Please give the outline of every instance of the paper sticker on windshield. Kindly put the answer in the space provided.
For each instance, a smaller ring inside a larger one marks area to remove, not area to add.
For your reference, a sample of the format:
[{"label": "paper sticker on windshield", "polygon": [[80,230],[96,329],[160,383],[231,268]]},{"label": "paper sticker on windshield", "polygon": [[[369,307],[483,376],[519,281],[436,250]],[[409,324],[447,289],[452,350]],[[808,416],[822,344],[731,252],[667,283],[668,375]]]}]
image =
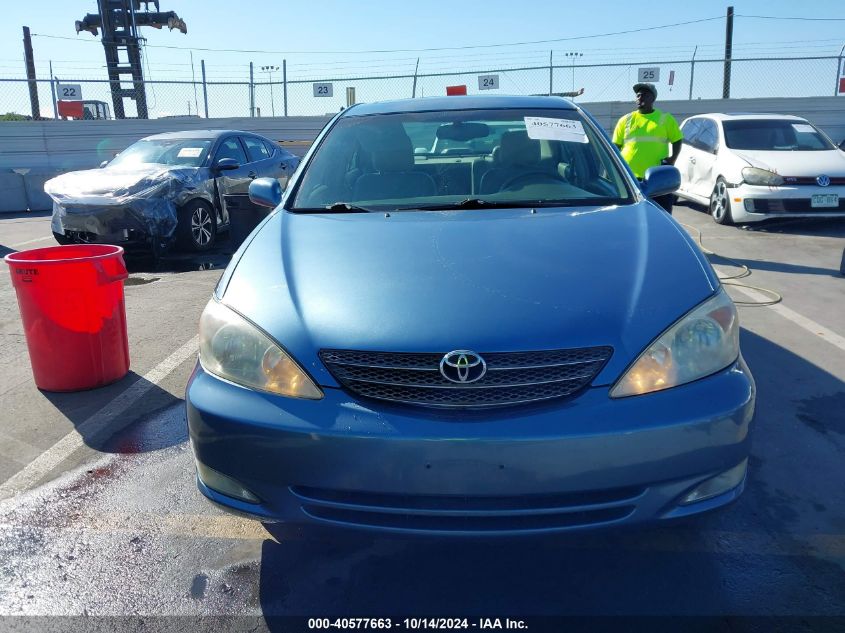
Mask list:
[{"label": "paper sticker on windshield", "polygon": [[811,125],[807,124],[793,124],[792,126],[796,132],[801,133],[815,133],[815,129]]},{"label": "paper sticker on windshield", "polygon": [[527,133],[529,138],[537,140],[548,140],[587,143],[588,140],[581,122],[576,120],[538,117],[524,117]]},{"label": "paper sticker on windshield", "polygon": [[179,150],[177,157],[182,158],[197,158],[201,156],[203,148],[185,147]]}]

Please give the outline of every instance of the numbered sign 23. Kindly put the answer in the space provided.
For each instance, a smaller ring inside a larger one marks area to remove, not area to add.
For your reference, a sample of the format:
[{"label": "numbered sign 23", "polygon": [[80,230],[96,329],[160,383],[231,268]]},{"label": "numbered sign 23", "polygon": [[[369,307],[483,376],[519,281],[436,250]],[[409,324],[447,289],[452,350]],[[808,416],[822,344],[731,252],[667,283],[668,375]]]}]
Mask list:
[{"label": "numbered sign 23", "polygon": [[333,83],[313,83],[313,93],[314,97],[333,97]]},{"label": "numbered sign 23", "polygon": [[499,75],[479,75],[478,78],[478,84],[479,90],[499,89]]},{"label": "numbered sign 23", "polygon": [[81,84],[60,84],[58,87],[58,99],[68,101],[78,101],[82,100]]},{"label": "numbered sign 23", "polygon": [[638,68],[638,82],[659,82],[660,78],[660,67],[650,67],[648,68]]}]

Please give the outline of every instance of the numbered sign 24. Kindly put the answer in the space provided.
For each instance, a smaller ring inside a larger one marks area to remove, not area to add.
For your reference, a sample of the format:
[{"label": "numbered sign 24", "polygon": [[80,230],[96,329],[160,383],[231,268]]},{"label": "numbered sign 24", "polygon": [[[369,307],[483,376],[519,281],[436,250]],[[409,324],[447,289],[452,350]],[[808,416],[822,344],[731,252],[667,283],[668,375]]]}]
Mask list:
[{"label": "numbered sign 24", "polygon": [[82,100],[81,84],[60,84],[58,88],[58,99],[66,101],[78,101]]},{"label": "numbered sign 24", "polygon": [[654,83],[660,81],[660,67],[651,67],[647,68],[638,68],[638,82],[647,82]]},{"label": "numbered sign 24", "polygon": [[333,83],[313,83],[313,97],[333,97]]},{"label": "numbered sign 24", "polygon": [[478,84],[479,90],[499,89],[499,76],[494,74],[495,75],[482,75],[478,76]]}]

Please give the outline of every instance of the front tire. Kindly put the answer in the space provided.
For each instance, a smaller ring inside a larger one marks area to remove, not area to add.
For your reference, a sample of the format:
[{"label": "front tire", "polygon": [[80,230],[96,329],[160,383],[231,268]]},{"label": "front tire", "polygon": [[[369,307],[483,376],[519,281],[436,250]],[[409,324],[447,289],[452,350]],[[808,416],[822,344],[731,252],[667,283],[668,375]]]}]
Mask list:
[{"label": "front tire", "polygon": [[54,231],[53,234],[54,238],[59,245],[69,245],[77,243],[72,239]]},{"label": "front tire", "polygon": [[723,225],[733,225],[733,221],[730,204],[730,196],[727,190],[727,184],[722,176],[718,177],[713,191],[710,197],[710,203],[709,208],[711,216],[716,223]]},{"label": "front tire", "polygon": [[214,211],[210,205],[202,200],[193,200],[178,210],[177,234],[180,245],[189,250],[197,252],[207,251],[213,247],[216,241],[217,225]]}]

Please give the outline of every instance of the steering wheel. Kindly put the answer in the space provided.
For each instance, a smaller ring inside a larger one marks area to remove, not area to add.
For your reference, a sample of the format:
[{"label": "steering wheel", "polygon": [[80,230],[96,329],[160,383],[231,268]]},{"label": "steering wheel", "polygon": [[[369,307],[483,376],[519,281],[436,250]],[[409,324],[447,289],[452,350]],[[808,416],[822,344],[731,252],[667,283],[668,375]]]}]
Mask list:
[{"label": "steering wheel", "polygon": [[[524,173],[511,178],[501,185],[499,190],[500,192],[511,189],[516,189],[527,184],[541,184],[544,182],[551,182],[555,184],[564,184],[560,179],[548,173],[536,171],[538,172],[532,172]],[[527,183],[523,183],[518,186],[516,185],[522,181],[532,181]]]}]

